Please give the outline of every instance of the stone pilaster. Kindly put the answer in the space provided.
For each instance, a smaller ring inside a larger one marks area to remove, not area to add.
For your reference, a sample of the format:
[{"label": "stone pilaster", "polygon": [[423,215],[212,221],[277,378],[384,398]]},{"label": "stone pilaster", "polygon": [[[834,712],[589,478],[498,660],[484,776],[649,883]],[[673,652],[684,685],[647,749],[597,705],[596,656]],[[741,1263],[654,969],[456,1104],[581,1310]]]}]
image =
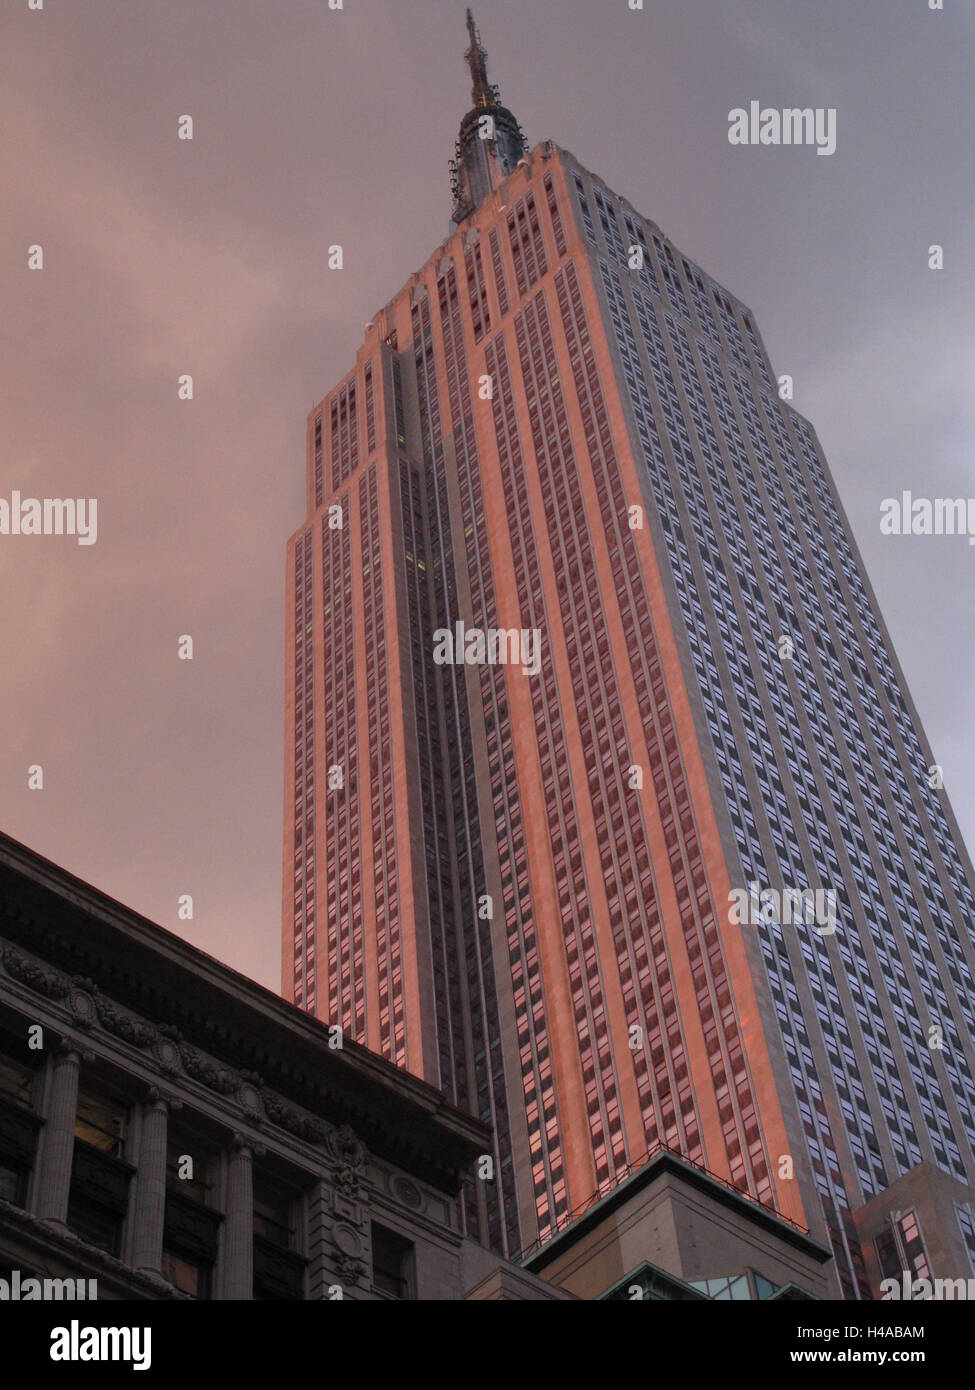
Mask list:
[{"label": "stone pilaster", "polygon": [[253,1296],[253,1147],[240,1136],[235,1136],[230,1148],[227,1173],[226,1207],[223,1234],[221,1298],[225,1300],[250,1300]]},{"label": "stone pilaster", "polygon": [[142,1104],[138,1168],[136,1177],[132,1215],[131,1264],[137,1269],[159,1273],[161,1269],[166,1192],[167,1135],[169,1106],[165,1098],[153,1090]]},{"label": "stone pilaster", "polygon": [[78,1096],[81,1054],[68,1043],[62,1043],[51,1063],[52,1075],[38,1158],[38,1169],[34,1203],[36,1214],[43,1219],[63,1225],[67,1220]]}]

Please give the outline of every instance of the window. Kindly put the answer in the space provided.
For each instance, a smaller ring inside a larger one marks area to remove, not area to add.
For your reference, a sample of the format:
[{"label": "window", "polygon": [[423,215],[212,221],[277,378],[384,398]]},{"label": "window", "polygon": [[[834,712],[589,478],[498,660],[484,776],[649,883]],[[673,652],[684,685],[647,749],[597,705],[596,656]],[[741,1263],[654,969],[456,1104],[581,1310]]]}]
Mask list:
[{"label": "window", "polygon": [[26,1195],[26,1182],[27,1174],[21,1166],[10,1163],[4,1155],[0,1154],[0,1198],[19,1206],[23,1206]]},{"label": "window", "polygon": [[285,1249],[293,1248],[295,1231],[294,1226],[294,1198],[290,1191],[262,1174],[254,1173],[254,1233],[266,1240]]},{"label": "window", "polygon": [[954,1205],[957,1218],[965,1243],[972,1269],[975,1274],[975,1216],[971,1207],[955,1203]]},{"label": "window", "polygon": [[917,1278],[926,1279],[930,1278],[930,1271],[922,1235],[916,1213],[914,1210],[895,1218],[896,1227],[908,1270]]},{"label": "window", "polygon": [[126,1133],[128,1109],[127,1104],[100,1092],[83,1088],[79,1092],[74,1137],[115,1158],[122,1158]]},{"label": "window", "polygon": [[33,1114],[32,1098],[37,1055],[29,1053],[23,1040],[5,1032],[0,1032],[0,1197],[17,1205],[23,1205],[26,1200],[29,1175],[34,1163],[37,1133],[41,1121]]},{"label": "window", "polygon": [[170,1126],[167,1137],[167,1188],[205,1206],[209,1205],[215,1165],[215,1154],[194,1136]]},{"label": "window", "polygon": [[120,1254],[123,1223],[127,1212],[129,1185],[135,1169],[122,1160],[127,1127],[128,1105],[106,1092],[86,1087],[79,1091],[75,1128],[75,1140],[68,1213],[68,1226],[84,1239],[116,1256]]},{"label": "window", "polygon": [[200,1300],[212,1297],[212,1276],[217,1256],[219,1226],[224,1217],[210,1208],[211,1188],[216,1162],[215,1154],[188,1131],[170,1127],[167,1140],[167,1186],[162,1263],[162,1275],[183,1293]]},{"label": "window", "polygon": [[203,1263],[198,1260],[182,1256],[170,1249],[164,1247],[162,1255],[162,1274],[165,1279],[180,1291],[196,1299],[205,1300],[211,1296],[212,1262]]},{"label": "window", "polygon": [[893,1231],[885,1228],[876,1238],[875,1245],[881,1272],[884,1278],[899,1277],[901,1272],[901,1261]]},{"label": "window", "polygon": [[167,1190],[163,1240],[162,1275],[178,1289],[196,1299],[212,1298],[212,1275],[217,1257],[219,1229],[222,1216],[192,1199],[174,1191]]},{"label": "window", "polygon": [[122,1215],[89,1200],[87,1194],[77,1191],[73,1182],[68,1213],[68,1227],[88,1243],[117,1257],[120,1252],[121,1243]]},{"label": "window", "polygon": [[372,1224],[373,1288],[395,1299],[407,1300],[415,1298],[415,1251],[413,1243],[401,1236],[378,1225]]},{"label": "window", "polygon": [[32,1109],[33,1087],[37,1054],[29,1053],[25,1042],[4,1031],[0,1035],[0,1097],[14,1105],[27,1109]]},{"label": "window", "polygon": [[298,1243],[298,1217],[300,1209],[300,1195],[296,1190],[265,1173],[256,1170],[254,1175],[253,1242],[253,1296],[255,1300],[301,1300],[304,1296],[304,1271],[306,1260],[295,1250]]}]

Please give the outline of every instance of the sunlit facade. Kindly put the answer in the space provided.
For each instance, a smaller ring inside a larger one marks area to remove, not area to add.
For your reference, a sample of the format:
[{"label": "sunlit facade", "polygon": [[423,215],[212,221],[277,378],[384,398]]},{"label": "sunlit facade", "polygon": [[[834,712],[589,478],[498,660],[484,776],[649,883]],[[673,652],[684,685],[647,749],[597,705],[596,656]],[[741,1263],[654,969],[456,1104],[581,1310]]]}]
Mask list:
[{"label": "sunlit facade", "polygon": [[[868,1297],[889,1266],[916,1267],[910,1213],[926,1255],[954,1277],[971,1275],[975,1123],[975,904],[969,863],[812,426],[782,399],[752,314],[622,199],[550,142],[529,151],[486,73],[483,50],[472,25],[473,105],[457,148],[453,233],[370,324],[352,370],[308,416],[308,518],[290,542],[283,992],[301,1006],[436,1085],[494,1129],[493,1163],[465,1189],[467,1227],[509,1255],[556,1234],[594,1194],[606,1193],[663,1146],[833,1246],[837,1297]],[[537,640],[537,674],[515,661],[438,662],[436,633],[522,632]],[[751,905],[805,892],[831,904],[827,920],[739,919],[735,891]]]}]

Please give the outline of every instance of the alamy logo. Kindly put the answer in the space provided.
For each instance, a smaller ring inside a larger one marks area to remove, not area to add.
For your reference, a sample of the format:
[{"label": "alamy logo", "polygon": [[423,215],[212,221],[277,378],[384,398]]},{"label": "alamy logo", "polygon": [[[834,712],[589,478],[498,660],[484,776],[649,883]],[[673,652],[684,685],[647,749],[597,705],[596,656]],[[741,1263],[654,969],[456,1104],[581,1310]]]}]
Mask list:
[{"label": "alamy logo", "polygon": [[884,1279],[880,1285],[882,1300],[902,1299],[912,1301],[975,1300],[975,1279],[915,1278],[906,1271],[902,1271],[900,1278],[892,1277]]},{"label": "alamy logo", "polygon": [[10,1280],[0,1278],[0,1301],[56,1301],[97,1300],[97,1279],[67,1279],[39,1278],[32,1276],[24,1277],[18,1268],[10,1271]]},{"label": "alamy logo", "polygon": [[816,146],[818,155],[832,155],[836,149],[836,108],[786,108],[780,111],[773,108],[762,108],[759,101],[752,100],[748,109],[736,108],[729,111],[729,143],[736,145],[799,145]]},{"label": "alamy logo", "polygon": [[11,492],[10,500],[0,497],[0,536],[23,535],[63,535],[76,536],[78,545],[90,546],[97,542],[97,499],[24,498],[18,490]]},{"label": "alamy logo", "polygon": [[535,676],[539,675],[541,660],[541,632],[537,629],[491,629],[465,628],[463,621],[457,621],[452,629],[437,629],[434,634],[434,660],[437,665],[461,665],[502,664],[521,665],[524,675]]},{"label": "alamy logo", "polygon": [[134,1371],[148,1370],[151,1366],[151,1328],[81,1326],[77,1320],[73,1320],[68,1327],[55,1327],[51,1332],[50,1360],[55,1361],[89,1362],[96,1361],[132,1361]]},{"label": "alamy logo", "polygon": [[881,503],[880,529],[883,535],[967,535],[969,545],[975,545],[975,498],[934,498],[914,497],[910,491],[904,491],[900,498],[885,498]]},{"label": "alamy logo", "polygon": [[757,881],[753,881],[747,887],[729,891],[729,921],[731,925],[815,925],[822,936],[834,935],[837,930],[837,890],[787,887],[780,889],[762,888]]}]

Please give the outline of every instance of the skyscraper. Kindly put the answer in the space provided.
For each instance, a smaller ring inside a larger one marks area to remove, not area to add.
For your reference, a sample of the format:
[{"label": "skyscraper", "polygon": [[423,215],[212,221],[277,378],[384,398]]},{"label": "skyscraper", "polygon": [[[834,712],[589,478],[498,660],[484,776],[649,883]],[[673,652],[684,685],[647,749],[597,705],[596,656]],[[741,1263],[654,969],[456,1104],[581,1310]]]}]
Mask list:
[{"label": "skyscraper", "polygon": [[298,1004],[433,1083],[494,1128],[495,1152],[466,1193],[467,1223],[508,1254],[545,1239],[665,1145],[833,1245],[838,1295],[861,1298],[892,1272],[975,1274],[975,898],[970,864],[814,431],[781,394],[752,314],[620,197],[549,141],[531,150],[487,76],[486,55],[468,12],[473,99],[456,148],[452,234],[371,322],[353,368],[308,416],[307,518],[288,545],[287,778],[282,988]]}]

